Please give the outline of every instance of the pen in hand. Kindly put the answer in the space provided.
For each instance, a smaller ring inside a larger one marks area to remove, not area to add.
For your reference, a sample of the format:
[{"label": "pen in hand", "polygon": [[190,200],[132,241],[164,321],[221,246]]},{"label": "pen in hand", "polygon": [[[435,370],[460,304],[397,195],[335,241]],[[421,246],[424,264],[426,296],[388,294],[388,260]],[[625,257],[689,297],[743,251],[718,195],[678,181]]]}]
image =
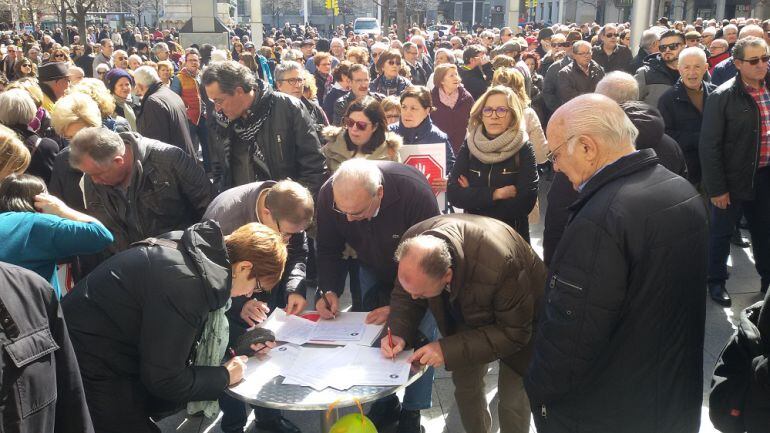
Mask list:
[{"label": "pen in hand", "polygon": [[393,362],[395,362],[395,355],[393,352],[394,346],[392,338],[391,328],[388,325],[387,329],[388,335],[389,345],[391,349],[391,357]]},{"label": "pen in hand", "polygon": [[328,291],[324,291],[323,293],[322,291],[322,296],[324,303],[326,307],[332,315],[333,319],[336,319],[336,313],[333,312],[331,304],[328,299],[327,296]]}]

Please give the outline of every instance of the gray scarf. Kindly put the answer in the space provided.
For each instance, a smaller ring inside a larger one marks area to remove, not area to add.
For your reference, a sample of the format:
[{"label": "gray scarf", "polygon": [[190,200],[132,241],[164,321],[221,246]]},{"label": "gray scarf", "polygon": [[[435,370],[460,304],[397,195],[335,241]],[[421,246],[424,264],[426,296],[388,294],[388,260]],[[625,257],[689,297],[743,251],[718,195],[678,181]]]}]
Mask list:
[{"label": "gray scarf", "polygon": [[507,160],[516,154],[528,140],[527,134],[522,127],[515,129],[509,129],[499,136],[493,139],[487,138],[483,132],[483,125],[479,124],[474,130],[469,130],[466,136],[466,140],[469,151],[472,155],[483,163],[488,164],[498,163]]}]

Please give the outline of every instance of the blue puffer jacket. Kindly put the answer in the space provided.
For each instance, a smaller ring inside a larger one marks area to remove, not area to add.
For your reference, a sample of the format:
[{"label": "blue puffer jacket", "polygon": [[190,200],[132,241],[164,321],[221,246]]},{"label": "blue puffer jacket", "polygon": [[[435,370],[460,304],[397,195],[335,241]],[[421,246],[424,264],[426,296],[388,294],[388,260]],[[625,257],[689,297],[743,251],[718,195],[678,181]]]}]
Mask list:
[{"label": "blue puffer jacket", "polygon": [[455,157],[447,135],[431,122],[430,116],[426,118],[421,124],[414,128],[406,128],[401,121],[390,125],[389,130],[398,134],[403,138],[403,145],[430,144],[443,142],[446,146],[446,176],[451,170],[455,161]]}]

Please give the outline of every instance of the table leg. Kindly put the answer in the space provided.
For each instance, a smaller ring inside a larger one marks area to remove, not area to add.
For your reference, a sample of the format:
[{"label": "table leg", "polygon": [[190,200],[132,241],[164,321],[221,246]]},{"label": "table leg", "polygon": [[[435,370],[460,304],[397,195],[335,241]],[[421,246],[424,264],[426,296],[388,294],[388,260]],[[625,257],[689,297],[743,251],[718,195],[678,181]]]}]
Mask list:
[{"label": "table leg", "polygon": [[326,415],[328,411],[321,411],[320,413],[321,421],[320,419],[321,431],[323,433],[329,433],[333,424],[338,420],[339,416],[338,410],[336,408],[331,411],[329,418]]}]

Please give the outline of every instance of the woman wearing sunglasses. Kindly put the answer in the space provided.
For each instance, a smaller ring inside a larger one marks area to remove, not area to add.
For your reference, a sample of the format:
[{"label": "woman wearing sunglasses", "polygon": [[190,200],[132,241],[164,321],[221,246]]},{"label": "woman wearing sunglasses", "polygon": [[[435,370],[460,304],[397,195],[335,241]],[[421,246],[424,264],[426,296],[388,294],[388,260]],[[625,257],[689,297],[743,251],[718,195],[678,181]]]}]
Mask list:
[{"label": "woman wearing sunglasses", "polygon": [[379,57],[376,64],[379,75],[370,85],[370,91],[388,96],[393,95],[400,95],[407,87],[411,85],[410,81],[399,74],[402,67],[402,57],[399,51],[393,49],[388,51],[383,52]]},{"label": "woman wearing sunglasses", "polygon": [[379,101],[372,97],[365,97],[361,100],[351,103],[343,120],[343,127],[328,127],[323,130],[323,134],[328,143],[322,148],[322,152],[326,158],[329,170],[333,172],[344,162],[353,158],[363,158],[373,160],[383,160],[401,162],[398,150],[402,143],[402,139],[395,133],[389,132],[385,114]]},{"label": "woman wearing sunglasses", "polygon": [[526,133],[525,104],[512,90],[503,86],[493,86],[477,100],[472,109],[465,142],[461,148],[449,177],[447,193],[449,201],[466,212],[495,218],[509,224],[529,243],[529,229],[528,216],[534,207],[537,196],[538,180],[534,151]]},{"label": "woman wearing sunglasses", "polygon": [[30,60],[26,58],[24,58],[14,66],[16,80],[17,79],[25,77],[37,78],[37,65]]}]

